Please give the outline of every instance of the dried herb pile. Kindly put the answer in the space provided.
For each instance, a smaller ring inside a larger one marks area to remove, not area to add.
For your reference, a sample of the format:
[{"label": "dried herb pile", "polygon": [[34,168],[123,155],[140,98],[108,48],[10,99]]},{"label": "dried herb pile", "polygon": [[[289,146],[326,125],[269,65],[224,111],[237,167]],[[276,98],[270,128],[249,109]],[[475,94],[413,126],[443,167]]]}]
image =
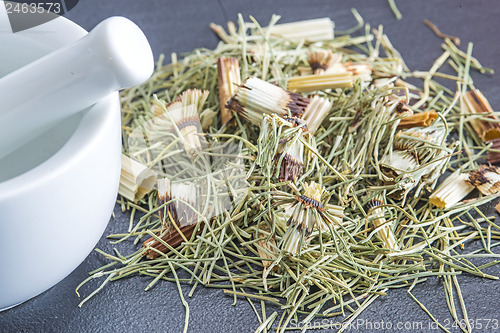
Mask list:
[{"label": "dried herb pile", "polygon": [[[162,57],[152,78],[143,85],[122,92],[123,150],[129,165],[122,167],[132,172],[122,176],[122,207],[131,212],[130,225],[122,234],[108,236],[117,243],[130,241],[137,245],[137,252],[121,255],[118,243],[114,253],[102,253],[111,263],[95,270],[87,280],[104,277],[103,285],[82,300],[82,304],[108,282],[135,274],[152,276],[146,291],[162,280],[176,282],[184,305],[188,308],[179,284],[191,284],[190,298],[199,286],[221,288],[232,297],[279,305],[283,311],[267,315],[254,309],[261,324],[256,331],[285,330],[293,318],[308,323],[318,317],[335,317],[349,324],[378,297],[386,295],[390,288],[405,288],[435,322],[436,318],[410,293],[414,286],[432,276],[441,277],[451,315],[463,331],[471,331],[459,284],[461,273],[497,280],[481,270],[498,262],[477,266],[471,262],[478,257],[498,258],[493,249],[500,244],[500,228],[480,208],[498,197],[499,171],[487,163],[496,159],[500,150],[492,149],[500,136],[498,119],[472,81],[469,71],[492,72],[472,56],[472,43],[463,51],[448,38],[443,40],[443,53],[428,71],[410,71],[380,27],[373,29],[353,10],[358,25],[333,37],[333,23],[327,19],[274,28],[279,17],[274,16],[266,28],[238,17],[238,27],[230,22],[227,33],[221,26],[211,26],[222,40],[215,50],[198,49],[180,59],[174,54],[166,66]],[[480,240],[482,248],[468,253],[465,246],[474,240]],[[453,76],[440,71],[448,63],[456,72]],[[423,79],[421,88],[407,82],[409,78]],[[175,271],[184,270],[190,278],[180,278]]]}]

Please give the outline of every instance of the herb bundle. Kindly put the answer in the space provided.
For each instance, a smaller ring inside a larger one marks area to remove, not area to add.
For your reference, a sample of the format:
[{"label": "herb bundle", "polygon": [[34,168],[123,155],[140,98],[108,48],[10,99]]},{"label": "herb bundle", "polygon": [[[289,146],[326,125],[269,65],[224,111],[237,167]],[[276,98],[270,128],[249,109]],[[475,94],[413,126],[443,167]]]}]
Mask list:
[{"label": "herb bundle", "polygon": [[[199,49],[179,60],[172,54],[172,63],[164,66],[162,57],[152,78],[142,86],[122,92],[123,152],[143,175],[146,169],[149,184],[153,173],[158,179],[157,189],[137,192],[141,184],[129,184],[119,203],[131,213],[129,232],[108,236],[120,242],[133,239],[140,249],[127,255],[100,252],[111,262],[95,270],[87,280],[108,276],[100,287],[83,300],[81,305],[107,283],[136,273],[153,277],[146,290],[163,280],[192,284],[190,297],[199,286],[222,288],[227,294],[279,305],[282,311],[260,319],[258,331],[285,330],[293,318],[306,324],[318,317],[344,316],[347,323],[354,320],[372,302],[392,288],[408,287],[409,294],[415,285],[432,276],[441,277],[451,315],[463,331],[471,331],[468,320],[462,322],[454,298],[457,293],[464,318],[468,315],[457,279],[461,272],[495,280],[469,259],[482,256],[499,257],[492,250],[500,244],[500,228],[479,207],[497,198],[498,169],[483,165],[494,138],[498,119],[485,99],[474,86],[468,71],[490,72],[472,57],[472,44],[463,52],[447,38],[443,43],[444,52],[427,72],[411,72],[381,29],[370,30],[354,10],[359,25],[347,33],[334,38],[326,31],[334,26],[326,19],[284,27],[275,24],[280,17],[274,16],[267,27],[238,18],[238,27],[229,23],[227,33],[221,26],[211,25],[222,41],[215,50]],[[483,248],[464,254],[465,243],[479,238]],[[435,81],[435,77],[453,80],[454,91]],[[454,76],[439,72],[446,62],[457,72]],[[406,82],[411,77],[423,78],[423,89]],[[179,268],[187,273],[188,279],[177,275]],[[292,38],[282,33],[287,30],[296,32]],[[134,174],[124,165],[124,174]]]}]

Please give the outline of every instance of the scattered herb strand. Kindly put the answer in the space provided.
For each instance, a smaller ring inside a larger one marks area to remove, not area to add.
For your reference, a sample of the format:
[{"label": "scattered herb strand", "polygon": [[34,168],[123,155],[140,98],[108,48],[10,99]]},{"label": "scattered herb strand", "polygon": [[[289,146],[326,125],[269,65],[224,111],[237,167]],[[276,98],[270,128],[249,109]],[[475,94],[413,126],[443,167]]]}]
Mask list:
[{"label": "scattered herb strand", "polygon": [[402,19],[402,15],[397,6],[395,2],[395,0],[388,0],[389,5],[395,16],[397,20],[401,20]]}]

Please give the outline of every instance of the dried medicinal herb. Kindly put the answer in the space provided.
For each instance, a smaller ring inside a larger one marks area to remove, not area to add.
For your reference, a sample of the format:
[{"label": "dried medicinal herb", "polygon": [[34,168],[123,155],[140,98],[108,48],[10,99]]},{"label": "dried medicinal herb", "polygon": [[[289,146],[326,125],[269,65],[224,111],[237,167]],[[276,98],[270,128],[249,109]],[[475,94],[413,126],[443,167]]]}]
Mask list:
[{"label": "dried medicinal herb", "polygon": [[243,81],[233,97],[229,101],[227,105],[228,108],[240,114],[249,121],[254,124],[260,124],[263,114],[275,114],[283,116],[289,115],[294,116],[301,116],[309,103],[309,99],[298,94],[287,91],[275,85],[254,77],[249,77]]},{"label": "dried medicinal herb", "polygon": [[484,96],[479,90],[475,89],[468,92],[463,95],[461,103],[464,114],[465,113],[476,115],[484,115],[480,118],[476,117],[469,120],[473,128],[479,137],[485,141],[488,141],[500,138],[500,124],[498,123],[498,119],[486,98]]},{"label": "dried medicinal herb", "polygon": [[217,60],[218,83],[219,91],[220,110],[221,116],[221,122],[224,126],[232,117],[232,112],[225,105],[234,94],[236,90],[241,83],[239,64],[238,60],[233,57],[225,58],[227,57],[222,57]]},{"label": "dried medicinal herb", "polygon": [[431,125],[435,121],[438,116],[437,112],[433,110],[422,112],[407,116],[401,119],[398,125],[398,129],[410,128],[417,127],[427,127]]},{"label": "dried medicinal herb", "polygon": [[[180,283],[192,286],[189,296],[200,286],[225,290],[221,295],[246,298],[254,308],[253,300],[280,307],[271,316],[261,318],[257,331],[288,331],[292,319],[307,325],[318,318],[331,317],[344,325],[353,322],[374,300],[387,294],[391,288],[407,288],[411,297],[437,323],[430,311],[410,291],[429,277],[439,277],[453,322],[467,333],[472,330],[459,284],[460,274],[495,280],[499,278],[483,271],[496,260],[478,267],[474,258],[496,258],[500,229],[493,217],[484,215],[482,206],[499,197],[499,169],[484,162],[499,162],[498,119],[483,95],[475,88],[469,72],[492,73],[472,56],[472,42],[463,51],[445,37],[441,54],[427,71],[410,71],[381,26],[372,30],[354,9],[355,26],[335,36],[330,18],[277,25],[279,17],[274,15],[264,28],[252,16],[247,23],[240,14],[237,24],[229,23],[227,30],[217,24],[210,27],[222,40],[214,50],[198,49],[178,60],[175,53],[166,65],[162,56],[151,79],[143,85],[122,91],[123,154],[137,167],[124,165],[118,203],[130,213],[130,223],[124,233],[108,236],[118,242],[114,255],[98,250],[110,263],[96,269],[82,285],[93,279],[105,277],[102,286],[81,301],[81,306],[108,282],[135,275],[152,277],[147,290],[164,281],[175,282],[187,309]],[[117,248],[127,242],[137,250],[124,256]],[[397,17],[401,17],[393,1],[388,1]],[[447,63],[456,74],[441,71]],[[470,251],[467,246],[477,239],[476,248]],[[421,87],[408,83],[421,78]],[[181,269],[186,274],[180,279],[176,272]],[[444,79],[453,83],[445,87]]]}]

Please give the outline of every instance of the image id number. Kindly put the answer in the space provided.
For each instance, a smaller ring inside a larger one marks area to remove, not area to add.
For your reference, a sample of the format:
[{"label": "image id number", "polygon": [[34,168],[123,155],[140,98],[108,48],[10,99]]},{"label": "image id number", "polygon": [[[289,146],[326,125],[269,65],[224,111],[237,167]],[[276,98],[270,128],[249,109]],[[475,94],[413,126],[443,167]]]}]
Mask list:
[{"label": "image id number", "polygon": [[[481,318],[479,319],[469,319],[468,322],[471,328],[471,329],[493,331],[491,330],[496,330],[500,328],[500,324],[498,319]],[[453,320],[447,318],[443,322],[443,327],[447,329],[454,328],[459,328],[459,325]],[[467,326],[465,320],[461,320],[460,323],[461,326],[465,327]]]},{"label": "image id number", "polygon": [[52,13],[59,14],[62,12],[61,4],[59,3],[44,2],[40,3],[30,3],[32,4],[24,3],[18,3],[6,2],[5,5],[7,14],[12,14],[16,13],[17,14],[21,13],[25,14],[30,13],[32,14],[37,13],[43,13],[47,11]]}]

